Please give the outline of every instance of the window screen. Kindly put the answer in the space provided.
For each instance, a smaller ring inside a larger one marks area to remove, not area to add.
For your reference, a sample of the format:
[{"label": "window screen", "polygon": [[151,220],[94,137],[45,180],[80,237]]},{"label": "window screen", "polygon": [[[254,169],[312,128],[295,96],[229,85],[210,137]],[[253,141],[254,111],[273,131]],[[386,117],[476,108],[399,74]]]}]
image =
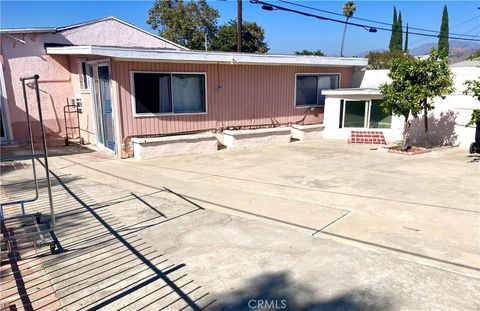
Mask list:
[{"label": "window screen", "polygon": [[361,128],[365,127],[365,116],[366,108],[365,101],[346,101],[344,111],[345,111],[344,122],[344,127],[348,127]]},{"label": "window screen", "polygon": [[384,112],[380,106],[381,100],[372,100],[371,102],[370,117],[369,128],[390,128],[391,126],[392,115],[390,115]]},{"label": "window screen", "polygon": [[135,97],[135,106],[137,114],[148,113],[191,113],[206,112],[205,74],[185,74],[151,73],[134,73],[133,78]]},{"label": "window screen", "polygon": [[339,87],[339,75],[297,75],[296,80],[296,98],[295,105],[300,107],[303,106],[319,106],[325,104],[325,96],[321,94],[321,90],[334,89]]},{"label": "window screen", "polygon": [[204,75],[181,74],[183,75],[173,75],[173,102],[174,112],[180,113],[197,112],[205,111],[205,102]]}]

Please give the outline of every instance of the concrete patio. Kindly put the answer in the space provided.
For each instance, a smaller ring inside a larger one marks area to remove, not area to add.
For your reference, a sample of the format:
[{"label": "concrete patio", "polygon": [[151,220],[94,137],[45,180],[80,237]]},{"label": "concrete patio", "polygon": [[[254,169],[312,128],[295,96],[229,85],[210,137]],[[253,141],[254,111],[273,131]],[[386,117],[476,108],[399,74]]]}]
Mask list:
[{"label": "concrete patio", "polygon": [[[73,147],[52,149],[51,166],[55,175],[55,197],[60,215],[57,236],[65,251],[56,255],[44,257],[44,265],[64,309],[87,309],[101,307],[108,309],[214,309],[249,310],[253,301],[285,301],[288,310],[356,310],[360,309],[421,310],[443,309],[476,310],[480,307],[478,295],[480,291],[480,163],[477,157],[470,157],[464,150],[453,148],[436,149],[430,153],[412,157],[389,154],[366,146],[355,146],[333,141],[312,141],[242,150],[223,150],[215,153],[147,160],[117,160],[105,155]],[[14,172],[2,175],[2,184],[26,178]],[[3,186],[7,193],[19,190]]]}]

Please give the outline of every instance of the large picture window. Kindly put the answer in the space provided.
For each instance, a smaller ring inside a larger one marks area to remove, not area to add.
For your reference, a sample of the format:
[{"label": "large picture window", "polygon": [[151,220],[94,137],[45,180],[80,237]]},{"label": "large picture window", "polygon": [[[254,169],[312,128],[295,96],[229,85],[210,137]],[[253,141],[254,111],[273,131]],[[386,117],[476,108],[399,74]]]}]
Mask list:
[{"label": "large picture window", "polygon": [[136,114],[163,114],[186,113],[199,113],[206,112],[206,97],[205,74],[187,73],[146,73],[134,72],[132,78],[134,94],[135,110]]},{"label": "large picture window", "polygon": [[329,75],[321,74],[317,75],[313,74],[296,74],[296,91],[295,106],[298,107],[321,106],[325,105],[325,96],[320,92],[323,90],[334,89],[339,88],[339,75]]},{"label": "large picture window", "polygon": [[340,113],[339,128],[391,128],[392,116],[384,112],[380,106],[381,100],[342,100],[340,106]]}]

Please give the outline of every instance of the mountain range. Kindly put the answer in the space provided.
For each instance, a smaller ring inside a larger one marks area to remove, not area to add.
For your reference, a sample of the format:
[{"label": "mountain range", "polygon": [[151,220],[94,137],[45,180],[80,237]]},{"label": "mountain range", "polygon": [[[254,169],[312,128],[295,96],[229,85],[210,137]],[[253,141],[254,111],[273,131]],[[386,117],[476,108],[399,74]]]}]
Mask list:
[{"label": "mountain range", "polygon": [[[465,60],[469,56],[479,50],[480,50],[480,43],[457,40],[450,40],[449,43],[450,47],[449,54],[449,62],[454,63],[459,62]],[[416,47],[409,50],[410,54],[416,56],[428,54],[432,48],[437,48],[437,42],[433,42],[431,43],[426,43]],[[368,54],[368,50],[367,52],[360,53],[359,57],[364,57]],[[376,50],[379,51],[387,51],[386,50]]]}]

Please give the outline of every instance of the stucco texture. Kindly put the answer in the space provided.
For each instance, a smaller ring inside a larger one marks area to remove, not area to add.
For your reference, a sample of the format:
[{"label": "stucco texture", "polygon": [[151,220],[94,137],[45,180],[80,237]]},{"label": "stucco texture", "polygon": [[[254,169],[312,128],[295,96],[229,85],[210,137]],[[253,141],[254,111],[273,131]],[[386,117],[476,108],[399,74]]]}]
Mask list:
[{"label": "stucco texture", "polygon": [[[132,47],[172,48],[179,49],[175,45],[116,20],[111,18],[104,20],[54,33],[33,33],[17,34],[10,36],[2,35],[0,48],[5,79],[9,120],[5,120],[11,124],[13,135],[9,139],[25,139],[28,135],[25,110],[20,78],[36,74],[40,75],[40,84],[43,118],[49,140],[64,139],[65,135],[65,124],[63,109],[69,99],[75,95],[79,95],[85,101],[84,112],[81,117],[87,141],[94,142],[92,137],[93,121],[90,111],[90,95],[79,94],[76,57],[46,55],[45,44],[86,45],[98,45]],[[27,93],[34,135],[38,137],[38,112],[36,108],[35,96],[30,86]]]}]

